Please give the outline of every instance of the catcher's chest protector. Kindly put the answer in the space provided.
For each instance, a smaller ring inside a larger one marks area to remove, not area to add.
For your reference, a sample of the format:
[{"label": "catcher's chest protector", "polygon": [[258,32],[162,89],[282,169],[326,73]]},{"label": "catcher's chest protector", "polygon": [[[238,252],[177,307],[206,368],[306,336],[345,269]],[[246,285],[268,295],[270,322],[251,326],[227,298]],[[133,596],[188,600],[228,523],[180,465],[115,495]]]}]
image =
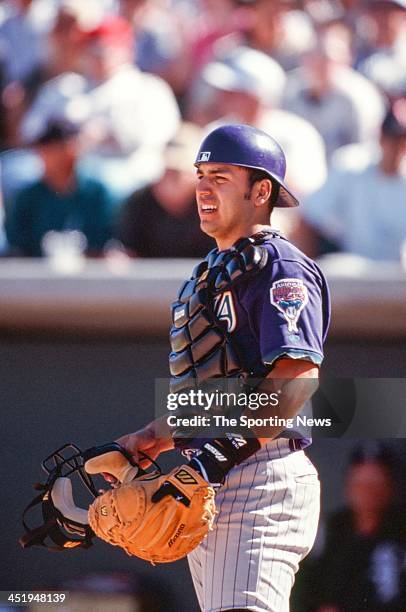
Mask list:
[{"label": "catcher's chest protector", "polygon": [[172,325],[170,333],[171,352],[169,358],[171,378],[171,392],[176,393],[184,389],[192,388],[209,379],[236,376],[243,373],[242,365],[229,334],[218,320],[214,310],[214,301],[215,297],[250,275],[258,273],[267,264],[268,252],[262,245],[265,239],[276,232],[262,232],[250,238],[239,239],[230,249],[224,251],[212,250],[208,255],[194,270],[191,279],[185,282],[181,288],[177,300],[172,305]]}]

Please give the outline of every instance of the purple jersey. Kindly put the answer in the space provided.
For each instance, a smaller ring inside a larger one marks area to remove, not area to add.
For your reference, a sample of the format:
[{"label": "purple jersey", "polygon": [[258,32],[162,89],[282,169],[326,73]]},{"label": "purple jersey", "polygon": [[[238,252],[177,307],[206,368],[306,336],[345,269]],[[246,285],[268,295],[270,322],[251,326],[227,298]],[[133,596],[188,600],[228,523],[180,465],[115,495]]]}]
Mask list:
[{"label": "purple jersey", "polygon": [[[283,237],[277,234],[270,234],[264,245],[270,254],[266,265],[257,275],[238,284],[230,291],[226,291],[216,300],[216,316],[225,323],[235,343],[245,371],[250,373],[254,378],[264,378],[271,369],[275,360],[283,356],[308,360],[318,365],[323,361],[323,344],[328,330],[330,319],[330,301],[327,283],[319,267],[309,258]],[[298,428],[294,430],[281,432],[280,437],[289,437],[292,450],[302,449],[311,444],[310,431]],[[301,412],[311,411],[311,402],[307,402]]]},{"label": "purple jersey", "polygon": [[294,358],[305,359],[319,365],[323,359],[323,345],[330,321],[330,304],[328,288],[322,272],[314,262],[283,237],[271,234],[264,244],[269,253],[269,259],[265,267],[255,276],[243,281],[217,298],[216,311],[218,318],[226,323],[243,362],[244,369],[255,376],[262,377],[268,373],[276,359],[285,355]]}]

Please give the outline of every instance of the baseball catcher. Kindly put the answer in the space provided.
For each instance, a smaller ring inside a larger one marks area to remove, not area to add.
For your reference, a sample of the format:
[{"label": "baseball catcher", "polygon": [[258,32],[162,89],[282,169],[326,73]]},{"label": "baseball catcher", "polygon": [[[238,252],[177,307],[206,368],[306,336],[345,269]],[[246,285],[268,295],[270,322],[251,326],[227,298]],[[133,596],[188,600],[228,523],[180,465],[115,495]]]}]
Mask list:
[{"label": "baseball catcher", "polygon": [[[53,454],[53,466],[39,497],[29,505],[42,504],[44,524],[33,530],[27,529],[22,545],[43,544],[48,536],[61,548],[89,545],[93,534],[153,563],[173,561],[187,555],[199,605],[203,612],[255,610],[266,612],[288,612],[291,587],[300,562],[314,545],[319,513],[320,486],[316,470],[303,451],[312,443],[308,432],[288,430],[284,422],[297,416],[316,389],[330,317],[330,302],[327,284],[319,267],[268,224],[274,207],[297,207],[298,201],[285,182],[286,159],[280,146],[271,136],[251,126],[230,124],[218,127],[205,137],[196,156],[196,198],[202,231],[215,239],[216,245],[182,285],[172,308],[169,364],[171,393],[179,397],[195,390],[236,390],[246,399],[257,393],[278,396],[277,408],[268,400],[255,412],[259,423],[245,427],[242,420],[252,412],[249,407],[216,403],[211,410],[213,420],[207,429],[194,424],[194,405],[189,400],[179,408],[179,422],[169,422],[166,413],[135,432],[120,437],[118,443],[80,453],[77,448],[68,462]],[[181,452],[188,462],[166,475],[144,470],[143,452],[153,460],[171,448]],[[62,479],[77,471],[95,498],[87,511],[76,507],[69,485]],[[113,487],[99,496],[91,479],[97,474],[110,474]],[[224,419],[224,426],[213,431],[218,416]],[[273,415],[284,418],[273,424]]]}]

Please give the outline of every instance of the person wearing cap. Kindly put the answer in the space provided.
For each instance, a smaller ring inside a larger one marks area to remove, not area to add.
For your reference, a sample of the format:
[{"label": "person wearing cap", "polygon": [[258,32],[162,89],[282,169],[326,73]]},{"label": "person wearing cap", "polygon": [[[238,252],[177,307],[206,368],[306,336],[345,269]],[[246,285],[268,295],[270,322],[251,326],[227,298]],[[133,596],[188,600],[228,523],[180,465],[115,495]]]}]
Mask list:
[{"label": "person wearing cap", "polygon": [[164,153],[164,171],[160,179],[151,185],[132,194],[121,208],[116,231],[116,235],[130,254],[141,257],[193,257],[200,258],[215,245],[211,239],[200,231],[195,195],[195,175],[190,160],[194,155],[201,137],[201,130],[196,125],[184,122],[177,133],[168,144]]},{"label": "person wearing cap", "polygon": [[77,126],[66,121],[54,120],[48,123],[44,130],[32,144],[41,159],[43,166],[43,175],[41,179],[22,189],[15,197],[15,201],[9,205],[6,223],[7,237],[11,254],[16,256],[37,257],[44,255],[42,240],[48,231],[60,232],[74,230],[81,232],[87,240],[87,254],[92,255],[100,255],[106,242],[112,237],[112,211],[110,197],[103,185],[96,181],[79,176],[76,171],[77,160],[80,153],[79,132]]},{"label": "person wearing cap", "polygon": [[92,144],[84,165],[93,176],[105,181],[119,196],[124,197],[137,188],[156,180],[162,171],[162,153],[166,144],[175,134],[179,126],[180,114],[175,97],[169,85],[158,76],[142,72],[133,63],[133,32],[130,24],[121,17],[110,15],[99,26],[85,34],[83,46],[83,72],[88,81],[88,93],[89,115],[86,125],[86,130]]},{"label": "person wearing cap", "polygon": [[325,184],[317,191],[304,200],[302,212],[301,236],[303,247],[310,254],[317,254],[321,238],[326,240],[337,250],[375,260],[388,260],[397,261],[401,259],[406,239],[406,216],[405,212],[406,190],[406,104],[399,100],[387,113],[381,127],[379,146],[371,150],[360,145],[351,145],[338,150]]},{"label": "person wearing cap", "polygon": [[[224,403],[218,398],[214,414],[226,418],[219,428],[213,420],[208,426],[189,428],[187,415],[196,414],[191,405],[177,409],[175,422],[166,414],[135,433],[122,436],[118,441],[135,459],[141,450],[154,459],[162,452],[175,449],[187,458],[192,479],[194,470],[214,488],[217,512],[212,532],[187,556],[200,608],[204,612],[221,612],[257,610],[261,612],[288,612],[290,593],[299,564],[312,547],[318,524],[320,487],[316,470],[303,451],[312,442],[295,418],[317,387],[318,372],[323,359],[323,345],[329,325],[330,307],[327,284],[318,266],[270,226],[270,216],[274,208],[294,208],[300,203],[285,180],[286,160],[280,145],[265,132],[244,124],[228,124],[216,128],[205,137],[195,157],[197,204],[202,232],[215,239],[217,246],[194,269],[191,279],[183,283],[172,306],[171,351],[169,358],[171,396],[183,397],[191,390],[237,390],[238,400]],[[155,495],[172,495],[179,501],[178,491],[164,483]],[[264,393],[262,404],[237,403]],[[275,392],[279,399],[272,407],[270,394]],[[204,413],[210,421],[213,411]]]}]

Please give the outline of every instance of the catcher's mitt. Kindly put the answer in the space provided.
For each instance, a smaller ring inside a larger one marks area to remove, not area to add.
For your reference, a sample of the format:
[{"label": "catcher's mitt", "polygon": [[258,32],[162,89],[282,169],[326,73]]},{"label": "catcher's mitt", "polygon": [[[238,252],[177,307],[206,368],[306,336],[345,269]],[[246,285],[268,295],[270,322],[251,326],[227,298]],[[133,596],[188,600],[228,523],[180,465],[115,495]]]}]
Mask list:
[{"label": "catcher's mitt", "polygon": [[[175,469],[168,475],[162,475],[159,466],[143,453],[139,451],[140,458],[147,458],[156,470],[146,473],[118,443],[111,443],[82,451],[74,444],[67,444],[55,451],[41,463],[47,475],[46,483],[34,485],[40,492],[27,506],[23,514],[24,535],[19,539],[22,547],[42,546],[52,550],[67,550],[90,547],[95,534],[113,545],[121,546],[128,554],[136,555],[153,563],[174,561],[185,556],[201,542],[212,526],[215,512],[214,499],[214,490],[192,467],[184,466]],[[77,506],[73,496],[72,483],[76,474],[94,499],[89,509]],[[108,473],[115,487],[100,495],[91,475]],[[43,523],[31,528],[25,520],[26,515],[36,507],[41,508]]]},{"label": "catcher's mitt", "polygon": [[[214,490],[193,468],[184,465],[174,469],[167,475],[153,478],[149,475],[136,478],[125,484],[121,484],[97,497],[89,508],[88,515],[90,525],[96,535],[113,545],[121,546],[129,555],[134,555],[154,563],[163,563],[175,561],[185,556],[197,546],[212,528],[215,513]],[[85,469],[92,471],[91,466],[85,464]],[[102,471],[109,471],[108,466],[103,466]]]}]

